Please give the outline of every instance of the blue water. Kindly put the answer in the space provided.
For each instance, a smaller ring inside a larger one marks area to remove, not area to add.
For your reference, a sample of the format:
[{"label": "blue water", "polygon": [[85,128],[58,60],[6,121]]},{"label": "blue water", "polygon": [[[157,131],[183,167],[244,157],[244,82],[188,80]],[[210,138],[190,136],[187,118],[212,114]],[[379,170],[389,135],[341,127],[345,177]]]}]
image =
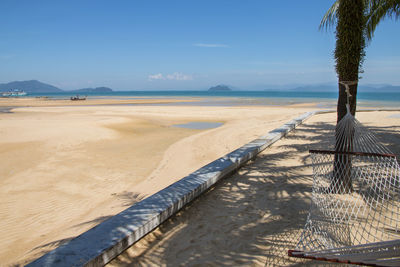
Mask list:
[{"label": "blue water", "polygon": [[[317,92],[295,91],[117,91],[110,93],[86,93],[80,95],[85,95],[89,98],[156,98],[172,98],[176,97],[197,98],[206,98],[209,105],[236,105],[238,101],[243,104],[243,101],[250,102],[246,104],[261,105],[278,105],[284,103],[301,103],[323,101],[335,103],[338,96],[337,92]],[[379,92],[359,92],[357,96],[358,103],[369,103],[393,106],[400,106],[400,92],[391,92],[387,93]],[[76,93],[63,92],[61,93],[30,94],[26,97],[47,96],[51,98],[60,99],[68,99]]]}]

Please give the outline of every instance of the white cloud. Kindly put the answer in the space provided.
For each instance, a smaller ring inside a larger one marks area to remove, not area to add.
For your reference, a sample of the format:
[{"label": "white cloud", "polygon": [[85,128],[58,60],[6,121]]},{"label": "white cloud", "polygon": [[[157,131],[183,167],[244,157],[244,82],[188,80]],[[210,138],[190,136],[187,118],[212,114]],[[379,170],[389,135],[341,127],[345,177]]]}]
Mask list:
[{"label": "white cloud", "polygon": [[165,80],[165,77],[160,73],[157,74],[149,75],[148,78],[149,81],[158,80]]},{"label": "white cloud", "polygon": [[222,44],[213,44],[201,43],[197,43],[193,45],[199,47],[214,48],[224,48],[228,47],[228,45]]},{"label": "white cloud", "polygon": [[171,74],[162,75],[164,74],[160,73],[147,76],[149,81],[158,80],[169,80],[184,81],[193,80],[193,76],[192,75],[184,74],[179,72],[175,72]]}]

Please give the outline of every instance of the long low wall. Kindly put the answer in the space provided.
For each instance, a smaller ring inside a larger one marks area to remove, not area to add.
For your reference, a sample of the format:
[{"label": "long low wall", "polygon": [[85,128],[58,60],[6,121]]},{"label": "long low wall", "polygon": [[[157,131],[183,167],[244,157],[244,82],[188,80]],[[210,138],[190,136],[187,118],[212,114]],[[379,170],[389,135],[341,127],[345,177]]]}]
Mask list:
[{"label": "long low wall", "polygon": [[274,143],[304,121],[317,112],[308,112],[261,137],[222,157],[201,168],[164,189],[153,195],[133,205],[125,210],[50,252],[26,266],[103,266],[134,243],[153,230],[188,203],[204,192],[218,181],[239,168],[266,148]]}]

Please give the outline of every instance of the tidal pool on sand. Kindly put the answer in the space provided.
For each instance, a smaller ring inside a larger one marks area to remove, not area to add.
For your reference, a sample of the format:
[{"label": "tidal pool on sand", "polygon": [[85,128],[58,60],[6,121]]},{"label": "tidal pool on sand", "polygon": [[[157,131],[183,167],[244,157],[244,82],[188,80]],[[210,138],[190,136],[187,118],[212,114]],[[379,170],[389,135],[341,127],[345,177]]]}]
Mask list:
[{"label": "tidal pool on sand", "polygon": [[199,130],[206,129],[216,128],[224,124],[220,122],[187,122],[189,123],[181,124],[177,124],[173,125],[173,127],[186,128],[191,129],[195,129]]},{"label": "tidal pool on sand", "polygon": [[387,117],[389,118],[400,118],[400,114],[394,114],[389,116]]}]

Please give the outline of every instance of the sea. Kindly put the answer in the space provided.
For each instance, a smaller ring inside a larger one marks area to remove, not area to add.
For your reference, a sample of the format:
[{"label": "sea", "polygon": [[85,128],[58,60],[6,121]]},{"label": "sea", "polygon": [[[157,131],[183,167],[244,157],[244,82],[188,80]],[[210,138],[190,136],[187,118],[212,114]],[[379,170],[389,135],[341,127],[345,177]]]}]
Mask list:
[{"label": "sea", "polygon": [[[330,108],[335,106],[337,101],[338,96],[337,92],[286,91],[180,91],[116,91],[104,93],[81,93],[80,95],[89,98],[136,99],[152,99],[181,98],[183,102],[163,104],[151,104],[154,105],[188,105],[221,106],[254,105],[272,105],[295,104],[317,102],[321,108]],[[400,92],[358,92],[357,97],[357,105],[363,107],[377,107],[400,108]],[[77,92],[71,92],[65,91],[58,93],[35,93],[29,94],[25,97],[46,97],[54,99],[70,99],[71,96],[75,96]],[[196,102],[186,101],[189,99],[196,99]]]}]

